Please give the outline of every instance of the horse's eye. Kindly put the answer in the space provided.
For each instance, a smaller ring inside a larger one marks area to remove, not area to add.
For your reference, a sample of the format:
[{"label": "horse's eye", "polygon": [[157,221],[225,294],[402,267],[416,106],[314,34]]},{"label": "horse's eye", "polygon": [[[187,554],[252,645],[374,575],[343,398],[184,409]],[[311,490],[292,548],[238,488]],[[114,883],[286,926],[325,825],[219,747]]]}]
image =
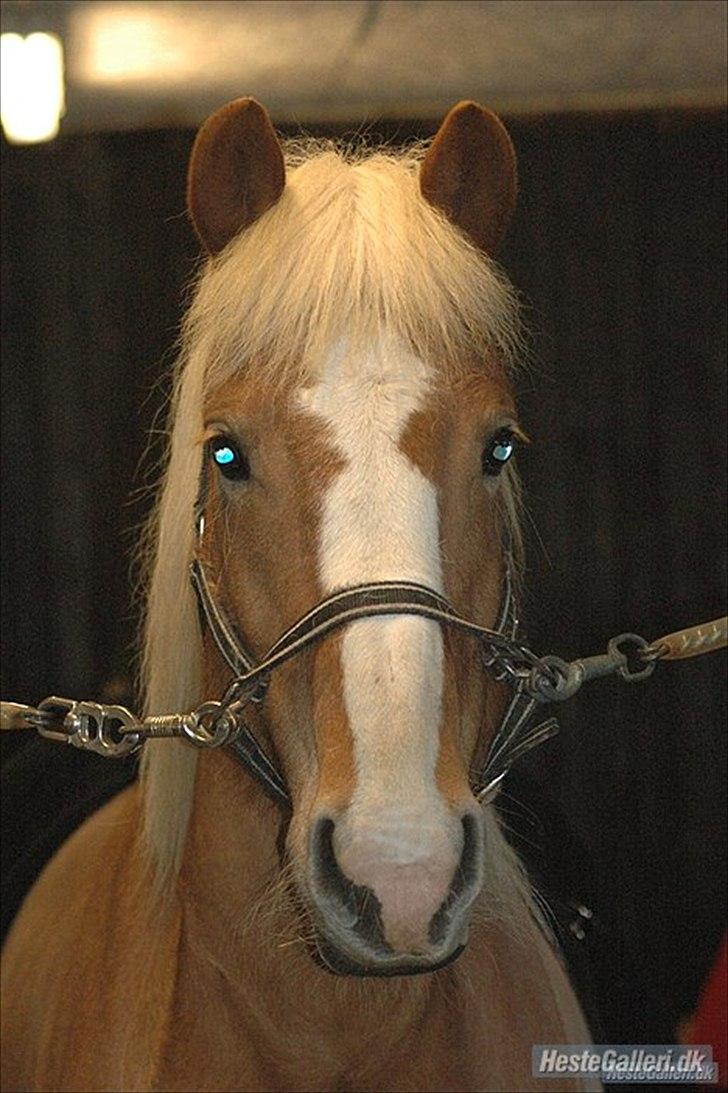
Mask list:
[{"label": "horse's eye", "polygon": [[497,432],[487,445],[482,455],[482,467],[484,474],[491,476],[498,475],[511,458],[515,450],[516,442],[514,434],[509,428],[503,428]]},{"label": "horse's eye", "polygon": [[209,449],[212,460],[226,479],[233,481],[246,481],[250,476],[250,467],[246,458],[234,441],[225,436],[219,436],[212,439],[209,443]]}]

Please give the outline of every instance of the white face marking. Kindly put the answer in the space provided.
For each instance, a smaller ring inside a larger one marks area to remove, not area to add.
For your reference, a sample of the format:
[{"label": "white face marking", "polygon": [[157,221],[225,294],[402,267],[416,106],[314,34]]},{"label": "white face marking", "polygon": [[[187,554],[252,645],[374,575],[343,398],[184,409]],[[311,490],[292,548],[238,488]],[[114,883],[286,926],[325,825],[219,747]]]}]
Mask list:
[{"label": "white face marking", "polygon": [[[364,582],[390,579],[413,580],[442,591],[436,488],[397,446],[413,413],[420,407],[429,388],[431,374],[424,364],[402,349],[381,346],[351,360],[342,346],[332,355],[318,384],[300,392],[300,407],[324,420],[344,465],[323,499],[319,564],[324,593]],[[446,811],[435,782],[443,688],[443,644],[439,625],[412,615],[356,622],[346,629],[342,641],[344,701],[353,737],[357,783],[346,826],[352,838],[361,827],[376,837],[379,853],[389,861],[406,864],[431,853],[435,826],[441,833]]]}]

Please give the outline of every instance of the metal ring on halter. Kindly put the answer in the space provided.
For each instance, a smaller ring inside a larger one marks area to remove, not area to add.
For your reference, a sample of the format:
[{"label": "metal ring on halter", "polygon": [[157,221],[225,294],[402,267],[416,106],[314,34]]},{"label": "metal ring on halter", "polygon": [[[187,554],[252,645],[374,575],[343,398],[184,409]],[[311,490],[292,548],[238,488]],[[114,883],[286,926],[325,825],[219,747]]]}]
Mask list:
[{"label": "metal ring on halter", "polygon": [[568,662],[556,656],[547,655],[540,658],[539,663],[532,668],[528,676],[527,691],[541,702],[562,701],[572,697],[580,688],[584,679],[584,673],[579,662]]},{"label": "metal ring on halter", "polygon": [[181,728],[183,737],[195,746],[202,748],[215,748],[223,745],[228,741],[237,728],[237,723],[234,715],[218,701],[210,701],[203,704],[181,721]]},{"label": "metal ring on halter", "polygon": [[220,699],[220,705],[224,707],[235,705],[239,710],[249,702],[256,704],[262,703],[265,699],[270,681],[270,675],[266,672],[253,682],[246,681],[244,677],[234,677]]}]

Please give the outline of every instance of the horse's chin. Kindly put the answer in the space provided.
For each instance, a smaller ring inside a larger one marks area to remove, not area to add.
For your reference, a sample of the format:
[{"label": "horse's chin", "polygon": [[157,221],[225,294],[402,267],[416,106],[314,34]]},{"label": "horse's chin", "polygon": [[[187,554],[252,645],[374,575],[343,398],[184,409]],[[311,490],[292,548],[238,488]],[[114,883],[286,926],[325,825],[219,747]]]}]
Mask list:
[{"label": "horse's chin", "polygon": [[453,963],[464,951],[465,943],[456,945],[449,953],[433,962],[414,956],[405,958],[391,952],[372,956],[371,961],[360,961],[344,953],[332,942],[324,936],[317,932],[310,949],[311,957],[317,965],[333,975],[362,978],[371,977],[389,978],[419,975],[435,972]]}]

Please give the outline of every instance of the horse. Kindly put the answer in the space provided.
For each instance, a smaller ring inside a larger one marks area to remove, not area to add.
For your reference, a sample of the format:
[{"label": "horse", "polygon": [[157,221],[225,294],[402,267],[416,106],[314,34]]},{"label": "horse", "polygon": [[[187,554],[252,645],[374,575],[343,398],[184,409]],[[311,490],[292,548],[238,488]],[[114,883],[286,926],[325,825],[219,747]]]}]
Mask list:
[{"label": "horse", "polygon": [[[194,141],[188,175],[187,208],[206,253],[184,323],[173,391],[168,459],[147,545],[149,568],[143,641],[145,707],[149,716],[189,709],[229,687],[229,670],[210,604],[224,606],[226,625],[255,650],[268,650],[297,618],[322,620],[314,607],[367,585],[410,589],[416,606],[379,615],[358,609],[275,666],[262,696],[244,707],[261,755],[272,756],[289,808],[243,771],[229,747],[199,749],[180,739],[150,739],[144,745],[139,780],[81,825],[45,868],[13,925],[4,955],[3,1063],[5,1091],[154,1090],[296,1091],[527,1090],[542,1088],[532,1071],[532,1046],[553,1043],[587,1044],[590,1036],[541,902],[503,833],[492,799],[476,800],[472,783],[508,702],[508,685],[484,672],[478,646],[467,633],[443,624],[445,602],[487,627],[496,628],[506,580],[517,585],[521,566],[518,480],[512,457],[522,439],[511,382],[523,345],[517,296],[494,258],[516,204],[516,162],[511,139],[495,114],[470,101],[452,108],[432,141],[397,151],[313,140],[281,143],[263,106],[247,97],[226,105],[205,122]],[[196,602],[188,567],[197,556],[208,578],[207,620]],[[559,1089],[594,1088],[589,1082],[563,1076]]]}]

